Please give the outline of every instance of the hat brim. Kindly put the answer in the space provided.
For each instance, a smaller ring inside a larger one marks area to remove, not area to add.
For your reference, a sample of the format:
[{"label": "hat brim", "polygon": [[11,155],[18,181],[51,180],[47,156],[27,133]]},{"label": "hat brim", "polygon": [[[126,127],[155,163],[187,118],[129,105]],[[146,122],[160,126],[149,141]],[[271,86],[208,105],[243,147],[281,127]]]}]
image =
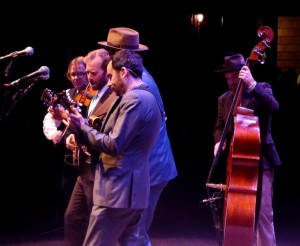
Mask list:
[{"label": "hat brim", "polygon": [[242,65],[232,68],[217,70],[214,72],[219,73],[223,74],[229,72],[240,70],[244,65]]},{"label": "hat brim", "polygon": [[[112,49],[119,50],[120,50],[124,48],[121,48],[107,44],[107,42],[105,41],[99,41],[98,44],[102,47],[104,47]],[[139,43],[139,48],[137,49],[131,49],[129,50],[136,51],[144,51],[148,50],[148,47],[146,45],[140,44]]]}]

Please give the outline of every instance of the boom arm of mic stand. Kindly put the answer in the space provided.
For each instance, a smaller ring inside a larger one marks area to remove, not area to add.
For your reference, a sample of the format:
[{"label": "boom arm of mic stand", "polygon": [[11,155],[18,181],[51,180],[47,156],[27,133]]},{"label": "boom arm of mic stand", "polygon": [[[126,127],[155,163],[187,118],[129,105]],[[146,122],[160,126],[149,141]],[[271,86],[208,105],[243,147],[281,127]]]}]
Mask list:
[{"label": "boom arm of mic stand", "polygon": [[[6,79],[10,76],[13,66],[13,60],[11,60],[7,66],[5,70],[5,80],[8,80]],[[4,112],[5,105],[6,99],[6,95],[7,97],[8,92],[6,92],[2,95],[4,95],[2,108],[0,114],[0,125],[2,124],[2,120]],[[4,86],[2,85],[0,85],[0,92],[1,92]]]},{"label": "boom arm of mic stand", "polygon": [[6,117],[7,118],[10,114],[11,113],[13,108],[15,108],[15,107],[22,98],[33,88],[34,84],[35,83],[31,83],[23,92],[22,94],[18,96],[10,108],[6,114],[5,118]]},{"label": "boom arm of mic stand", "polygon": [[13,66],[13,61],[15,60],[11,60],[7,67],[6,66],[5,73],[5,78],[8,78],[10,76]]}]

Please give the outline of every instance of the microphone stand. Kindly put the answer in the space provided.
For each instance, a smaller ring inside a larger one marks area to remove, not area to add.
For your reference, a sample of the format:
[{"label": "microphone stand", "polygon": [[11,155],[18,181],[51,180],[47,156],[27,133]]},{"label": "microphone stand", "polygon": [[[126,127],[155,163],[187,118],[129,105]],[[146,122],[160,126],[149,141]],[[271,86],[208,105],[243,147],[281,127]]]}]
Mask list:
[{"label": "microphone stand", "polygon": [[14,60],[11,60],[7,67],[6,67],[5,72],[5,76],[7,79],[10,75],[12,70],[13,65],[12,67],[13,63]]},{"label": "microphone stand", "polygon": [[[6,82],[9,77],[12,71],[13,67],[13,62],[14,60],[12,59],[7,66],[5,70],[5,80]],[[0,125],[1,127],[2,119],[4,114],[5,108],[6,99],[8,94],[8,91],[4,93],[2,106],[0,117]],[[2,85],[1,84],[0,91],[1,92],[4,86]]]},{"label": "microphone stand", "polygon": [[7,118],[10,114],[11,113],[13,108],[15,108],[15,107],[22,98],[33,88],[34,84],[35,83],[31,83],[23,92],[23,90],[19,90],[13,97],[13,99],[14,103],[11,106],[7,112],[5,116]]},{"label": "microphone stand", "polygon": [[207,185],[206,190],[208,197],[207,202],[209,202],[209,204],[213,220],[214,227],[217,235],[217,238],[219,246],[222,246],[223,244],[223,230],[222,225],[220,220],[219,209],[214,202],[217,199],[213,199],[210,195],[209,187]]}]

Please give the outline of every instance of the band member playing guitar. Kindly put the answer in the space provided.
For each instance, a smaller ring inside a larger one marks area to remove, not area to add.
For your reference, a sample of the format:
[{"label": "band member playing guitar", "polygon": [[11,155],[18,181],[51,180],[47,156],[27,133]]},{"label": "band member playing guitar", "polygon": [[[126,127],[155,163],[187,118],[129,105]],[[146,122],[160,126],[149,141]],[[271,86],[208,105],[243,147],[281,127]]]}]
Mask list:
[{"label": "band member playing guitar", "polygon": [[[66,245],[82,245],[86,233],[89,217],[93,203],[93,189],[94,183],[95,165],[93,162],[93,154],[97,155],[98,153],[94,153],[86,149],[86,146],[78,146],[79,152],[75,152],[77,145],[73,134],[67,129],[65,133],[65,146],[73,152],[73,163],[74,159],[78,161],[77,172],[78,175],[66,210],[64,216],[64,239]],[[88,53],[84,58],[85,67],[83,71],[93,91],[97,91],[94,97],[90,98],[86,97],[90,102],[85,113],[81,111],[81,112],[86,117],[86,122],[90,116],[95,116],[100,118],[104,117],[110,105],[108,102],[113,102],[116,97],[112,90],[108,88],[107,83],[108,79],[106,73],[106,59],[109,59],[109,55],[107,51],[103,49],[98,49]],[[78,72],[72,71],[74,78],[78,78],[81,74]],[[68,114],[68,110],[66,107],[64,112]],[[71,107],[78,105],[71,104]],[[90,156],[84,153],[90,153]],[[66,118],[62,119],[62,123]],[[90,121],[95,123],[97,121]]]}]

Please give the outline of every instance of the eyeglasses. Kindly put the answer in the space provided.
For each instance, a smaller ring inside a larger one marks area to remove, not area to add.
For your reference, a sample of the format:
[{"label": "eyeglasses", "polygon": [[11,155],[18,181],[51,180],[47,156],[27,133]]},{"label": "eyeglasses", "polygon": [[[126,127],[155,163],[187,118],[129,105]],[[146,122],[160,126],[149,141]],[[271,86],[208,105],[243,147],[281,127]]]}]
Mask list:
[{"label": "eyeglasses", "polygon": [[86,72],[73,72],[68,75],[71,77],[75,77],[76,76],[80,78],[84,77],[86,74]]}]

